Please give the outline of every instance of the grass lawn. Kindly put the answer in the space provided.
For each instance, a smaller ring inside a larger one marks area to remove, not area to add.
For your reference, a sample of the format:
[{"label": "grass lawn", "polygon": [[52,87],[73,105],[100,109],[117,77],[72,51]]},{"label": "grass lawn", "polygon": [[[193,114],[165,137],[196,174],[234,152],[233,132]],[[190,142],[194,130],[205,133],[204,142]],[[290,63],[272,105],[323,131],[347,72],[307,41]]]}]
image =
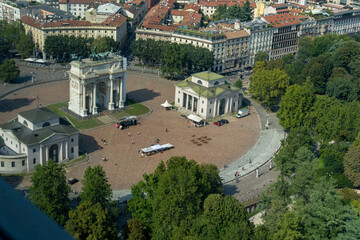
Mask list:
[{"label": "grass lawn", "polygon": [[61,110],[61,108],[67,107],[67,102],[60,102],[62,103],[52,104],[45,107],[52,111],[61,116],[64,116],[68,118],[74,126],[78,129],[88,129],[96,127],[102,125],[102,123],[96,119],[95,118],[91,118],[86,120],[81,120]]},{"label": "grass lawn", "polygon": [[[61,116],[63,116],[67,117],[76,128],[81,130],[82,129],[88,129],[103,125],[103,123],[102,123],[95,118],[85,119],[87,120],[81,120],[67,113],[60,109],[67,107],[67,102],[60,102],[62,103],[58,103],[46,106],[46,108],[47,108],[52,111]],[[124,116],[132,115],[139,116],[147,113],[151,110],[149,108],[133,100],[129,99],[127,99],[126,103],[127,103],[129,107],[130,108],[124,111],[118,111],[112,114],[112,116],[116,118],[120,118]]]},{"label": "grass lawn", "polygon": [[144,105],[141,104],[131,99],[128,99],[127,97],[126,101],[129,105],[129,109],[124,111],[126,112],[125,113],[131,116],[138,116],[149,113],[150,111],[150,109]]}]

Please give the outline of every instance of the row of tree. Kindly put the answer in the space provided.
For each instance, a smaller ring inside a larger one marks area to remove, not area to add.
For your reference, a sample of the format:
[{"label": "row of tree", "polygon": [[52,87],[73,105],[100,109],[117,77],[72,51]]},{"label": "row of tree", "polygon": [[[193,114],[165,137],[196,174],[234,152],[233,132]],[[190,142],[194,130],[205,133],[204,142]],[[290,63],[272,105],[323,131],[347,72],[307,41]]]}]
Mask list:
[{"label": "row of tree", "polygon": [[270,191],[263,196],[264,212],[263,218],[264,222],[262,229],[267,233],[268,239],[360,239],[359,225],[360,197],[354,190],[346,188],[341,190],[337,188],[360,186],[360,127],[359,76],[356,69],[353,65],[360,57],[360,46],[357,41],[347,36],[328,35],[316,38],[306,37],[300,38],[298,55],[296,59],[291,54],[279,59],[267,61],[268,57],[263,53],[258,53],[252,78],[251,89],[254,95],[268,106],[279,104],[278,116],[281,124],[288,132],[287,139],[283,142],[281,150],[275,157],[276,167],[282,171],[276,182],[271,186]]},{"label": "row of tree", "polygon": [[69,205],[70,201],[69,196],[70,188],[66,181],[64,165],[55,163],[52,159],[42,166],[37,164],[31,180],[32,182],[29,193],[29,198],[34,204],[51,218],[62,226],[77,239],[83,240],[88,239],[117,239],[118,229],[116,223],[116,219],[119,213],[116,203],[111,200],[112,193],[110,186],[107,182],[105,173],[101,166],[95,166],[94,168],[88,167],[84,175],[82,191],[80,195],[81,202],[75,210],[70,210]]},{"label": "row of tree", "polygon": [[120,51],[120,44],[109,37],[97,38],[86,38],[71,36],[64,36],[60,35],[58,36],[48,36],[45,41],[44,50],[48,57],[50,57],[54,59],[66,61],[67,60],[71,60],[71,54],[75,54],[80,57],[84,58],[89,56],[94,50],[96,46],[97,52],[116,51]]},{"label": "row of tree", "polygon": [[252,20],[252,16],[253,8],[248,0],[245,0],[247,1],[240,6],[236,4],[232,6],[228,7],[226,4],[222,5],[220,4],[215,11],[213,18],[214,21],[216,21],[224,19],[238,19],[242,22],[244,22]]},{"label": "row of tree", "polygon": [[208,49],[194,46],[190,44],[180,44],[163,41],[157,41],[150,39],[140,39],[132,42],[131,46],[133,54],[144,64],[155,66],[161,66],[163,74],[166,74],[171,76],[176,75],[181,75],[185,73],[191,73],[210,69],[212,67],[214,60],[213,54]]},{"label": "row of tree", "polygon": [[25,31],[20,21],[15,21],[11,23],[4,21],[0,21],[0,64],[6,58],[11,57],[10,50],[17,50],[22,57],[23,58],[29,57],[33,54],[34,44],[32,40],[30,35],[25,34]]}]

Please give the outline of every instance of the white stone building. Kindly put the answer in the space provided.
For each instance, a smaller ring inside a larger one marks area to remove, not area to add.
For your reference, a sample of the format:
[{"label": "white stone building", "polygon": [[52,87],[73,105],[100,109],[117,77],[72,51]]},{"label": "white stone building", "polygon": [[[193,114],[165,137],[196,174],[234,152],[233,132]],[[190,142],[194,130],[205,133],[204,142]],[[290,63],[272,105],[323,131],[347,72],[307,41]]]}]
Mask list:
[{"label": "white stone building", "polygon": [[35,165],[39,164],[43,165],[52,158],[56,162],[61,162],[77,158],[79,150],[78,143],[79,134],[77,129],[70,124],[66,119],[60,117],[46,108],[41,107],[35,109],[18,113],[18,118],[8,123],[0,124],[0,173],[17,173],[30,171],[34,169]]},{"label": "white stone building", "polygon": [[113,110],[116,108],[123,108],[126,100],[126,58],[111,54],[103,59],[94,61],[89,58],[78,61],[72,61],[70,70],[68,71],[70,78],[70,93],[69,110],[83,117],[87,116],[90,114],[97,114],[98,110]]},{"label": "white stone building", "polygon": [[175,85],[175,106],[179,108],[183,111],[190,114],[195,114],[204,119],[216,118],[221,115],[237,111],[241,105],[242,97],[240,94],[240,89],[228,83],[222,75],[207,71],[194,74],[187,79]]}]

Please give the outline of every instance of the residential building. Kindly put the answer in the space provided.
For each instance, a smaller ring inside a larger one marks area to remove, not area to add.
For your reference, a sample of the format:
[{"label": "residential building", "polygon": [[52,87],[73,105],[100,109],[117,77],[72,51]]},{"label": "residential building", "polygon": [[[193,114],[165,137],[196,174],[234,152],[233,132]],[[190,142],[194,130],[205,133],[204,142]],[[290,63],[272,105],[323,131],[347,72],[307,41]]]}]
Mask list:
[{"label": "residential building", "polygon": [[[247,1],[245,0],[200,0],[198,4],[200,7],[202,12],[205,16],[212,17],[216,10],[219,5],[225,5],[228,7],[232,7],[230,6],[237,5],[241,6]],[[251,7],[256,8],[256,5],[254,1],[250,0],[249,0]]]},{"label": "residential building", "polygon": [[352,10],[336,12],[335,12],[333,16],[333,27],[332,32],[339,35],[346,34],[355,34],[359,35],[360,31],[360,9],[354,9]]},{"label": "residential building", "polygon": [[86,11],[85,15],[85,19],[93,23],[101,23],[105,21],[108,17],[114,14],[120,13],[122,8],[111,3],[105,3],[107,4],[99,5],[98,5],[96,9],[94,8],[90,8]]},{"label": "residential building", "polygon": [[179,83],[175,84],[175,106],[179,108],[182,111],[191,114],[195,114],[205,119],[215,118],[224,114],[231,113],[238,110],[241,105],[242,97],[239,93],[240,89],[227,82],[223,76],[212,72],[207,71],[205,72],[197,73]]},{"label": "residential building", "polygon": [[70,98],[68,109],[82,117],[97,114],[99,109],[115,110],[115,108],[123,108],[126,100],[126,58],[110,54],[111,55],[99,56],[94,56],[94,59],[89,58],[78,61],[72,61],[70,70],[68,71],[70,78],[69,86]]},{"label": "residential building", "polygon": [[135,30],[135,29],[141,22],[148,12],[148,0],[134,0],[134,1],[127,3],[122,6],[123,10],[125,16],[128,17],[129,24],[130,24],[133,31]]},{"label": "residential building", "polygon": [[250,34],[249,53],[248,64],[252,66],[255,62],[255,58],[256,54],[260,51],[268,53],[270,57],[270,55],[272,44],[273,38],[274,28],[261,18],[256,18],[252,21],[243,23],[242,25]]},{"label": "residential building", "polygon": [[83,18],[85,17],[86,10],[87,10],[90,4],[94,2],[93,0],[59,0],[59,8],[64,11],[72,14],[75,16]]},{"label": "residential building", "polygon": [[51,36],[63,35],[64,36],[77,36],[85,38],[90,38],[109,37],[120,43],[121,46],[123,47],[126,41],[127,35],[127,19],[125,16],[118,14],[114,14],[114,15],[107,17],[104,22],[100,23],[92,23],[88,21],[76,21],[66,20],[54,21],[42,20],[34,18],[30,16],[24,16],[21,20],[25,29],[25,32],[31,34],[37,49],[43,52],[46,37]]},{"label": "residential building", "polygon": [[15,4],[14,3],[5,1],[6,2],[0,2],[0,20],[6,21],[9,22],[9,23],[20,19],[22,15],[23,15],[20,7],[19,7]]},{"label": "residential building", "polygon": [[59,0],[38,0],[39,3],[47,5],[55,8],[59,8]]},{"label": "residential building", "polygon": [[298,49],[298,45],[297,44],[300,33],[301,20],[297,17],[290,13],[283,14],[279,14],[270,16],[263,17],[266,21],[274,27],[273,39],[272,44],[271,50],[269,58],[272,59],[281,58],[285,55],[290,54],[296,54]]},{"label": "residential building", "polygon": [[78,145],[79,131],[69,123],[67,119],[63,118],[43,107],[18,113],[18,118],[8,123],[0,124],[0,173],[18,173],[32,171],[37,164],[43,165],[51,159],[59,163],[67,161],[78,157],[79,149]]}]

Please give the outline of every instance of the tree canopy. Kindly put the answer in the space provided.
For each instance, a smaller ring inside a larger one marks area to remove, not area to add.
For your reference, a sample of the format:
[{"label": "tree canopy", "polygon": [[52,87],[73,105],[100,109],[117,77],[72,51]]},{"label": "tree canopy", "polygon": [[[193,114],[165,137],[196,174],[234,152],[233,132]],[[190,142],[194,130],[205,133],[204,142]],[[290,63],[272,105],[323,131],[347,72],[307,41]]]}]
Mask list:
[{"label": "tree canopy", "polygon": [[214,165],[204,164],[199,165],[193,160],[188,160],[184,157],[172,157],[165,163],[161,162],[153,174],[144,174],[144,179],[131,188],[132,196],[128,203],[128,206],[132,216],[136,218],[150,230],[151,237],[165,239],[181,233],[189,234],[191,227],[196,219],[202,212],[202,207],[205,200],[210,194],[223,193],[222,185],[219,175],[219,171]]},{"label": "tree canopy", "polygon": [[29,198],[34,204],[51,218],[57,222],[61,225],[64,225],[66,220],[69,209],[69,203],[70,201],[68,195],[70,191],[70,187],[66,184],[65,170],[63,165],[55,163],[53,160],[49,160],[45,165],[35,165],[35,171],[32,176],[31,180],[32,184],[30,188],[29,194]]},{"label": "tree canopy", "polygon": [[232,6],[228,7],[227,6],[226,4],[222,5],[220,4],[215,11],[213,18],[214,21],[225,19],[238,19],[242,22],[248,21],[252,20],[252,16],[253,8],[248,0],[245,0],[247,1],[240,6],[236,4]]},{"label": "tree canopy", "polygon": [[12,83],[20,75],[20,71],[16,65],[14,60],[10,59],[5,59],[5,61],[0,66],[0,79],[5,82]]}]

